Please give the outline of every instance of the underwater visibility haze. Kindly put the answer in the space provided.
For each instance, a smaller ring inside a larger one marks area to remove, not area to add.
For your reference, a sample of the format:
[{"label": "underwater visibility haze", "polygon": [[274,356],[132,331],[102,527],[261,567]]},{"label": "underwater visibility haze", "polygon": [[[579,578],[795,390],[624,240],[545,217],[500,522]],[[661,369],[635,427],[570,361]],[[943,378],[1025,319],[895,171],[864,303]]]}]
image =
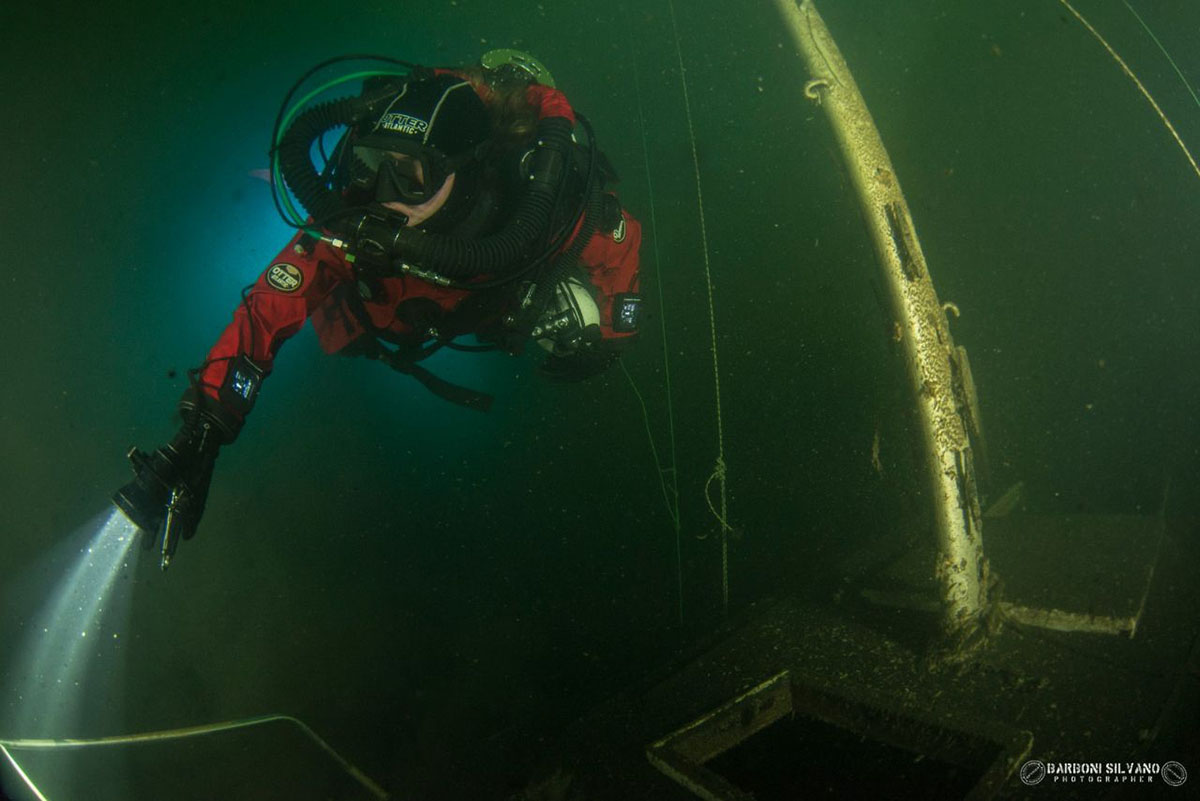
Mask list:
[{"label": "underwater visibility haze", "polygon": [[[67,749],[9,747],[0,763],[2,793],[24,799],[36,783],[47,798],[694,798],[646,761],[647,746],[779,672],[885,705],[939,707],[893,690],[920,672],[935,628],[928,609],[887,603],[910,590],[890,567],[910,560],[936,603],[934,537],[914,404],[893,337],[897,329],[842,153],[774,3],[449,1],[430,4],[46,4],[8,9],[0,47],[8,312],[3,318],[9,381],[0,401],[5,468],[0,487],[0,741],[93,739],[243,720],[250,724],[209,734]],[[1200,497],[1200,176],[1179,145],[1200,153],[1200,6],[1073,2],[1111,53],[1061,0],[1010,2],[825,0],[819,4],[887,147],[955,342],[969,351],[987,447],[974,447],[986,553],[995,539],[998,600],[1069,584],[1073,611],[1095,618],[1137,612],[1136,636],[1049,631],[1007,619],[973,667],[927,679],[952,694],[1000,689],[971,715],[1033,733],[1029,760],[1179,762],[1200,782],[1200,747],[1180,731],[1199,694],[1194,593]],[[566,385],[539,376],[540,354],[438,352],[426,365],[438,375],[497,397],[487,414],[450,404],[374,361],[325,355],[309,325],[283,347],[237,442],[221,450],[201,525],[164,571],[109,500],[131,478],[125,452],[166,443],[177,428],[176,402],[241,298],[292,235],[271,203],[269,141],[284,92],[311,66],[340,54],[373,53],[433,66],[467,66],[497,47],[534,53],[591,126],[618,175],[621,204],[642,223],[640,341],[603,375]],[[881,753],[844,792],[963,794],[944,771],[911,777]],[[784,743],[709,766],[749,787]],[[795,776],[753,789],[760,798],[787,797]],[[1116,52],[1154,98],[1175,136],[1113,56]],[[840,734],[803,734],[837,753]],[[1120,678],[1129,692],[1093,705]],[[1019,537],[1055,531],[1055,548]],[[799,771],[828,759],[815,745]]]}]

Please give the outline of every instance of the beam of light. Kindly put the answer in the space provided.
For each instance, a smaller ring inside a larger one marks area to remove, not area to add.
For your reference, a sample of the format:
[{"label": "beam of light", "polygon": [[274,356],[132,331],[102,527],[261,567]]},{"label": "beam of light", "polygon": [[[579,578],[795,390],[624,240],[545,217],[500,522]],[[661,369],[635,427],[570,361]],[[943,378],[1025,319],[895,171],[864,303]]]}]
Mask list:
[{"label": "beam of light", "polygon": [[[2,737],[66,737],[82,735],[81,727],[109,727],[120,700],[121,664],[132,582],[118,580],[134,561],[130,552],[138,536],[135,528],[116,510],[98,517],[68,540],[67,562],[53,558],[49,575],[61,575],[59,581],[34,589],[43,605],[40,610],[22,619],[23,641],[10,655],[4,690]],[[56,769],[55,784],[61,786],[65,777]]]},{"label": "beam of light", "polygon": [[[132,582],[122,581],[138,555],[130,552],[139,535],[133,525],[115,511],[97,518],[66,541],[37,573],[63,576],[48,594],[45,586],[32,588],[44,608],[22,624],[26,631],[24,647],[16,655],[16,665],[8,665],[0,721],[0,799],[13,798],[18,787],[38,801],[96,797],[95,788],[74,779],[67,754],[81,749],[178,740],[280,722],[294,725],[364,789],[382,801],[391,796],[302,721],[290,715],[272,714],[176,729],[85,738],[83,730],[118,729],[113,710],[119,708],[123,647]],[[54,753],[53,769],[26,770],[30,752]],[[104,797],[129,798],[128,787],[104,786]],[[23,785],[6,783],[5,763]],[[6,588],[7,603],[29,601]]]}]

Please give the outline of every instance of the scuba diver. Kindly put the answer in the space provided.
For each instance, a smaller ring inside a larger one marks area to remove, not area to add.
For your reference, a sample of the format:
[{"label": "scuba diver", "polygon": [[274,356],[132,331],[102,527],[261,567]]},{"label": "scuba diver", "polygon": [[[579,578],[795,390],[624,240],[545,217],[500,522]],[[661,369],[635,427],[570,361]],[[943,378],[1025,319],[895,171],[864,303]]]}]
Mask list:
[{"label": "scuba diver", "polygon": [[[166,569],[180,540],[193,537],[203,512],[218,450],[236,439],[283,342],[311,320],[325,352],[366,356],[410,377],[445,400],[483,411],[491,405],[491,396],[440,379],[419,363],[441,348],[522,353],[531,339],[548,352],[540,370],[552,379],[576,381],[601,373],[636,338],[641,306],[637,283],[641,226],[606,188],[617,176],[596,145],[590,126],[572,107],[541,62],[515,50],[486,53],[479,65],[463,69],[433,69],[393,59],[370,57],[405,68],[368,73],[359,95],[288,110],[292,95],[315,72],[348,56],[318,65],[303,76],[284,100],[272,139],[272,191],[281,215],[299,231],[242,296],[242,302],[201,366],[193,370],[179,406],[183,424],[174,439],[150,454],[130,449],[135,478],[113,495],[113,502],[147,537],[147,548],[161,544],[161,566]],[[298,212],[279,184],[284,183],[308,214]],[[361,73],[329,83],[307,96],[360,77]],[[325,135],[341,137],[325,159]],[[577,123],[588,134],[586,147],[573,134]],[[475,345],[457,341],[474,334]]]}]

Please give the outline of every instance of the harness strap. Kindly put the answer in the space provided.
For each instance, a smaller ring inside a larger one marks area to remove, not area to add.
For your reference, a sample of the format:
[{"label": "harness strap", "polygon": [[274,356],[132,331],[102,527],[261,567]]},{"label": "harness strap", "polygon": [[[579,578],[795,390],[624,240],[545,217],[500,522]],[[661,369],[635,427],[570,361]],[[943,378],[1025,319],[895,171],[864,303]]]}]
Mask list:
[{"label": "harness strap", "polygon": [[411,376],[418,381],[427,389],[441,399],[472,409],[485,412],[489,411],[494,401],[494,396],[454,384],[438,377],[426,369],[406,359],[397,352],[386,349],[376,341],[377,351],[373,357],[400,373]]},{"label": "harness strap", "polygon": [[360,296],[355,291],[346,292],[345,304],[356,317],[364,331],[356,352],[366,357],[380,361],[400,373],[411,376],[439,398],[467,408],[485,412],[489,411],[494,401],[494,396],[454,384],[438,377],[428,370],[416,364],[450,342],[441,339],[426,347],[417,347],[408,352],[386,348],[380,341],[381,332],[371,319]]}]

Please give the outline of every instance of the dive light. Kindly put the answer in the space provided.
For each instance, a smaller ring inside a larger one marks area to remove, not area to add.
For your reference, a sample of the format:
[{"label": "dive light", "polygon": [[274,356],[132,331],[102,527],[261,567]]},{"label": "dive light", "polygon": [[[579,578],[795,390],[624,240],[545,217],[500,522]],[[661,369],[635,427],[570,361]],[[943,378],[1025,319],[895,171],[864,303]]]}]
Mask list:
[{"label": "dive light", "polygon": [[127,454],[134,470],[134,478],[113,495],[112,502],[146,538],[144,548],[148,550],[161,541],[161,568],[166,569],[182,534],[180,512],[186,508],[185,491],[180,480],[180,454],[169,444],[147,454],[134,446]]},{"label": "dive light", "polygon": [[201,413],[183,428],[173,441],[148,454],[134,447],[127,453],[134,470],[134,478],[113,495],[112,502],[146,537],[145,549],[160,545],[160,566],[166,570],[181,539],[190,539],[194,534],[204,510],[218,446],[216,431],[212,419]]}]

